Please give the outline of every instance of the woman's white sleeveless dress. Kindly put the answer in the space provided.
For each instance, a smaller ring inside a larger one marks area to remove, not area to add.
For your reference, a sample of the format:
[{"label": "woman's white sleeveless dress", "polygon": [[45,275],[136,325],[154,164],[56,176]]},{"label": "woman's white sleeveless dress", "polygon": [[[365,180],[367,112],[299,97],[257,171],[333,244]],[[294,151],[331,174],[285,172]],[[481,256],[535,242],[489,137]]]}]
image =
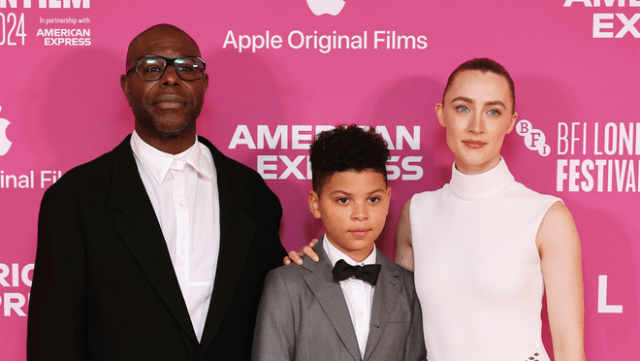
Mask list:
[{"label": "woman's white sleeveless dress", "polygon": [[418,193],[413,196],[410,207],[410,220],[414,252],[416,289],[422,306],[426,347],[430,361],[458,361],[481,360],[502,361],[549,361],[541,339],[541,311],[544,288],[539,255],[535,241],[540,224],[547,211],[559,198],[537,193],[516,182],[502,159],[499,164],[491,170],[482,174],[469,176],[458,172],[454,167],[451,182],[437,191]]}]

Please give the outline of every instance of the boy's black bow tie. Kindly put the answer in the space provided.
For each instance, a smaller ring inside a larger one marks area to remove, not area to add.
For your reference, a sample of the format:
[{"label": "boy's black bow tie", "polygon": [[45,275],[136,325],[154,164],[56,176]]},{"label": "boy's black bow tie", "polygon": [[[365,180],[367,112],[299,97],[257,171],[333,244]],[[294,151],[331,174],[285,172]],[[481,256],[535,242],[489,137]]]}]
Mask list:
[{"label": "boy's black bow tie", "polygon": [[335,281],[339,281],[347,279],[353,276],[357,279],[360,279],[371,284],[372,286],[376,284],[381,265],[377,264],[374,264],[362,266],[352,266],[348,264],[341,258],[336,264],[333,269],[333,277]]}]

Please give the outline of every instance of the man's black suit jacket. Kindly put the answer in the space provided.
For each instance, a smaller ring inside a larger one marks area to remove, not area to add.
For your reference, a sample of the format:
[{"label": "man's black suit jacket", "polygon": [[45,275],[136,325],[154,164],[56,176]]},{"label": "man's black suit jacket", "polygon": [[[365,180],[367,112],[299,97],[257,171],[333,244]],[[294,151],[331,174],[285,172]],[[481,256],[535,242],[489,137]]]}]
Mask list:
[{"label": "man's black suit jacket", "polygon": [[114,361],[137,360],[170,361],[193,360],[249,360],[256,314],[266,273],[281,264],[285,252],[278,235],[282,212],[279,200],[255,171],[225,156],[203,137],[199,138],[212,152],[217,174],[220,208],[221,237],[218,264],[212,297],[201,343],[197,341],[161,229],[140,177],[131,147],[130,136],[112,151],[92,161],[71,170],[45,192],[39,216],[37,253],[29,308],[27,352],[29,361],[50,360],[68,361],[83,360],[105,360]]}]

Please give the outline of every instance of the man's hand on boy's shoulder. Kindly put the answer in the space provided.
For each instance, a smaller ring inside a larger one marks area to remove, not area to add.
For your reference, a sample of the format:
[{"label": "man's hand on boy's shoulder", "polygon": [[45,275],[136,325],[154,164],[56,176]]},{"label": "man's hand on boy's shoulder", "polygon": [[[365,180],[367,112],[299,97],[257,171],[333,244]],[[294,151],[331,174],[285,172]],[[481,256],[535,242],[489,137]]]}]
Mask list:
[{"label": "man's hand on boy's shoulder", "polygon": [[289,265],[292,261],[299,265],[303,264],[302,256],[306,255],[312,259],[313,261],[318,262],[319,258],[313,249],[313,248],[317,243],[319,239],[313,239],[309,245],[303,246],[300,252],[293,251],[289,251],[289,255],[284,257],[283,261],[285,265]]}]

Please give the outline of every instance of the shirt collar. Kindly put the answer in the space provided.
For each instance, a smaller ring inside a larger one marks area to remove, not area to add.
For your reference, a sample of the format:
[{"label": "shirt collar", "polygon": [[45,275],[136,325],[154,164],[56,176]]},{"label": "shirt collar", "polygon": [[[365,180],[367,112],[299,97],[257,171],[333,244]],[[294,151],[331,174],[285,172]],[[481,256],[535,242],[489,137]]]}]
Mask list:
[{"label": "shirt collar", "polygon": [[353,266],[358,265],[367,265],[376,263],[376,248],[375,243],[371,253],[368,257],[361,262],[357,262],[341,251],[330,242],[326,234],[325,233],[324,238],[323,247],[329,258],[333,267],[341,258],[348,264]]},{"label": "shirt collar", "polygon": [[134,129],[131,139],[131,147],[137,159],[141,162],[144,167],[160,185],[163,182],[172,165],[175,160],[182,160],[205,178],[212,178],[211,172],[207,166],[207,159],[203,154],[200,143],[196,140],[193,145],[183,152],[175,155],[160,151],[144,141]]}]

